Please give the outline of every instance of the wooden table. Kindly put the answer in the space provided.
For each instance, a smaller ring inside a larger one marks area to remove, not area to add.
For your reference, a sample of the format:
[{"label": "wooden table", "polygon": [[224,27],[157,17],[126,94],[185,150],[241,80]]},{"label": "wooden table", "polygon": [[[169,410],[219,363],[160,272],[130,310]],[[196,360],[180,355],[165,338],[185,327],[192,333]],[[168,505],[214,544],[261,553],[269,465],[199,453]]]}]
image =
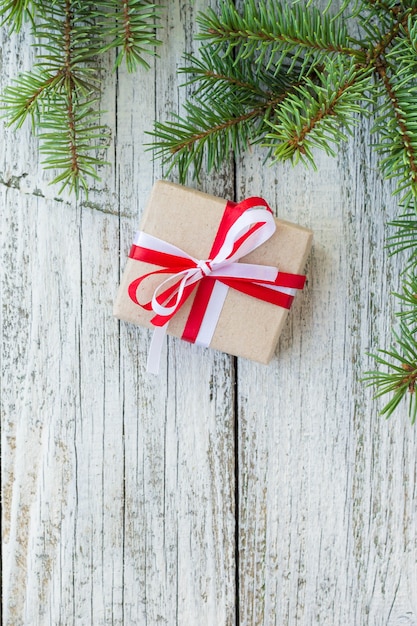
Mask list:
[{"label": "wooden table", "polygon": [[[135,229],[153,183],[165,174],[143,146],[155,118],[165,120],[185,96],[176,73],[184,51],[194,49],[195,15],[206,3],[172,0],[164,14],[160,57],[148,72],[112,72],[109,58],[103,85],[103,121],[111,130],[107,167],[101,169],[102,180],[85,200],[60,195],[39,166],[38,145],[27,126],[18,133],[2,127],[0,174],[1,213],[3,520],[3,592],[5,625],[244,626],[409,626],[417,624],[417,430],[409,424],[405,403],[388,423],[377,415],[381,406],[359,379],[373,364],[366,352],[389,344],[395,303],[389,293],[398,289],[402,259],[388,257],[385,248],[386,222],[399,212],[388,185],[382,182],[370,145],[369,128],[363,123],[335,159],[318,156],[318,173],[289,165],[264,166],[262,150],[254,150],[200,181],[201,190],[236,199],[262,194],[283,218],[313,228],[316,241],[307,267],[308,286],[295,302],[271,366],[266,367],[170,339],[159,378],[145,374],[150,332],[119,322],[112,317],[112,303]],[[3,28],[1,89],[21,70],[29,68],[31,54],[27,33],[6,37]]]}]

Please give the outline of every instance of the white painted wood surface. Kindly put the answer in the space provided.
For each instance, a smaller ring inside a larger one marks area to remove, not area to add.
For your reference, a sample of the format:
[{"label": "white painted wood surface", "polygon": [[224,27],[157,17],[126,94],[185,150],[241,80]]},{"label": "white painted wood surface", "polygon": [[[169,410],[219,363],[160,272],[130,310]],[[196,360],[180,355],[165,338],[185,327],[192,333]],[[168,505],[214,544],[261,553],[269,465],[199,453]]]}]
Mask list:
[{"label": "white painted wood surface", "polygon": [[[206,177],[201,189],[236,199],[262,193],[281,216],[314,229],[316,242],[308,265],[308,287],[296,301],[272,364],[267,367],[201,349],[170,338],[160,378],[147,376],[144,367],[150,333],[112,319],[112,302],[129,246],[152,183],[163,174],[158,163],[153,164],[142,145],[155,117],[164,120],[181,99],[176,72],[185,49],[192,50],[196,11],[206,4],[171,1],[163,21],[161,57],[147,74],[106,73],[102,119],[111,129],[110,166],[102,171],[103,181],[86,201],[58,197],[39,167],[36,142],[27,128],[17,135],[3,126],[0,158],[2,343],[3,613],[7,626],[104,625],[233,626],[411,626],[417,624],[417,430],[409,425],[404,405],[388,423],[378,417],[378,405],[359,379],[370,365],[365,352],[388,342],[393,313],[390,292],[398,288],[401,259],[388,259],[384,249],[385,223],[398,211],[386,184],[381,182],[364,126],[334,161],[321,156],[318,174],[286,166],[264,167],[262,153],[246,155],[221,175]],[[18,69],[27,68],[31,52],[26,34],[9,39],[2,31],[2,89]]]}]

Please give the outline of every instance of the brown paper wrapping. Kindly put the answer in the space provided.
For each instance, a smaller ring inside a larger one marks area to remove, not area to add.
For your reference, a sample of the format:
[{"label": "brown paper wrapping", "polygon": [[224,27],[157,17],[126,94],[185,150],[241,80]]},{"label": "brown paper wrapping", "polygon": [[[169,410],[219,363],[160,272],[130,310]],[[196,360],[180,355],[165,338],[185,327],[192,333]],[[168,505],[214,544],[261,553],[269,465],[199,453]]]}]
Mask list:
[{"label": "brown paper wrapping", "polygon": [[[194,257],[207,259],[227,202],[223,199],[168,182],[158,181],[153,188],[139,229],[175,245]],[[273,356],[288,310],[243,294],[230,288],[227,295],[210,347],[236,356],[240,356],[266,364]],[[282,220],[276,220],[277,228],[274,234],[268,241],[241,260],[250,263],[272,265],[285,272],[302,273],[312,242],[312,231]],[[141,275],[155,270],[156,266],[128,258],[114,305],[114,315],[125,321],[152,328],[151,319],[154,313],[146,311],[134,303],[128,296],[128,285]],[[194,298],[194,293],[171,320],[168,327],[168,333],[174,336],[181,337]],[[145,280],[146,288],[139,292],[139,301],[149,301],[161,277],[155,277],[155,281]]]}]

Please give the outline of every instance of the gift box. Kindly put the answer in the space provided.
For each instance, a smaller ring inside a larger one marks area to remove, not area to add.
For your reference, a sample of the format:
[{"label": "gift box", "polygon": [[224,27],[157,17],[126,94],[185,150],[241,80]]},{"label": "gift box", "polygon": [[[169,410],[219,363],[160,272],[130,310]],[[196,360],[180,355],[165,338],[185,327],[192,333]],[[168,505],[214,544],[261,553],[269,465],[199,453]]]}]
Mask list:
[{"label": "gift box", "polygon": [[264,199],[252,198],[236,204],[224,199],[171,183],[159,181],[153,187],[140,227],[140,233],[131,250],[114,305],[114,315],[122,320],[154,329],[162,329],[172,335],[231,354],[267,364],[271,360],[296,290],[303,287],[305,277],[298,275],[303,269],[312,244],[312,233],[309,229],[275,218]]}]

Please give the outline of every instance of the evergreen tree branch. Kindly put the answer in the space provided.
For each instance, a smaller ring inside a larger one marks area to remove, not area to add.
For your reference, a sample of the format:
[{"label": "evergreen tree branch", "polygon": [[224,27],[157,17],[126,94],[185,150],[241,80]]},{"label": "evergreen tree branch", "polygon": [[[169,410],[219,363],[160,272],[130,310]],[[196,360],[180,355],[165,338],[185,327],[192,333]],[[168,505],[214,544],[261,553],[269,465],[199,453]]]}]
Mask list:
[{"label": "evergreen tree branch", "polygon": [[60,193],[66,188],[78,195],[81,188],[88,194],[88,178],[98,179],[98,168],[103,165],[102,159],[90,154],[97,150],[97,143],[104,143],[107,139],[107,134],[104,127],[96,123],[99,116],[95,99],[80,103],[75,92],[70,92],[70,94],[59,97],[51,104],[47,118],[41,119],[39,127],[39,136],[41,143],[40,151],[45,156],[44,165],[46,169],[54,169],[59,171],[52,182],[61,184]]},{"label": "evergreen tree branch", "polygon": [[408,257],[405,263],[407,268],[405,269],[417,267],[417,247],[416,243],[417,239],[417,217],[415,209],[411,209],[395,220],[389,222],[389,225],[394,227],[396,230],[393,234],[388,237],[388,247],[391,255],[402,253],[407,253]]},{"label": "evergreen tree branch", "polygon": [[38,61],[32,72],[21,75],[13,85],[5,90],[4,109],[11,123],[20,126],[29,114],[41,142],[40,150],[45,156],[44,167],[61,170],[52,181],[62,183],[61,189],[68,187],[77,194],[81,188],[87,189],[86,176],[97,177],[96,170],[101,161],[90,156],[94,142],[103,136],[102,128],[96,123],[97,115],[93,108],[97,106],[97,69],[93,75],[92,66],[97,48],[91,28],[91,7],[88,2],[81,3],[77,0],[63,0],[48,7],[50,12],[37,17],[36,36],[39,41],[46,41],[38,57]]},{"label": "evergreen tree branch", "polygon": [[139,65],[149,68],[149,63],[145,60],[144,55],[154,55],[156,46],[161,44],[156,35],[160,15],[161,5],[145,0],[101,0],[100,9],[95,14],[98,20],[98,24],[102,29],[102,39],[110,39],[110,42],[101,47],[100,52],[105,52],[112,49],[119,49],[115,62],[116,68],[125,60],[128,71],[133,73]]},{"label": "evergreen tree branch", "polygon": [[[124,60],[130,72],[140,64],[147,66],[141,53],[153,53],[157,42],[155,35],[159,6],[146,0],[103,0],[96,4],[88,0],[56,0],[46,4],[36,0],[17,0],[0,2],[0,14],[12,29],[18,29],[26,18],[30,18],[34,40],[39,49],[33,69],[18,76],[12,85],[6,88],[2,98],[2,109],[10,124],[20,127],[28,116],[32,120],[32,125],[40,140],[40,150],[45,157],[44,164],[46,168],[58,168],[59,172],[53,181],[78,193],[81,188],[87,190],[87,178],[97,178],[97,171],[104,160],[92,156],[92,152],[107,142],[106,132],[98,122],[100,83],[100,70],[98,66],[98,56],[120,46],[120,52],[116,59],[116,67]],[[104,37],[111,38],[110,43],[105,41]]]},{"label": "evergreen tree branch", "polygon": [[267,127],[264,120],[273,114],[274,108],[289,94],[285,92],[271,100],[266,101],[246,110],[242,113],[233,101],[212,101],[208,102],[196,98],[194,103],[189,102],[185,104],[186,119],[162,123],[155,122],[154,131],[149,134],[158,138],[157,142],[150,144],[156,157],[162,158],[163,164],[169,163],[169,172],[173,167],[178,166],[180,182],[185,182],[187,172],[192,164],[194,168],[194,175],[198,177],[204,162],[208,172],[214,168],[218,168],[228,158],[232,150],[237,153],[247,149],[252,141],[265,134]]},{"label": "evergreen tree branch", "polygon": [[[397,142],[392,141],[393,128],[384,126],[387,114],[385,107],[376,122],[374,131],[381,130],[382,141],[376,147],[384,156],[381,165],[387,179],[393,175],[399,179],[398,192],[405,192],[404,201],[413,198],[416,191],[416,165],[417,143],[414,104],[415,84],[392,83],[390,63],[395,66],[398,46],[410,33],[416,34],[415,22],[416,6],[401,6],[401,11],[389,2],[384,3],[388,18],[379,25],[374,19],[367,25],[369,40],[355,41],[354,49],[349,45],[352,40],[342,22],[322,14],[313,8],[308,13],[300,4],[290,8],[278,2],[248,0],[240,13],[231,1],[222,3],[219,15],[210,9],[198,19],[204,30],[199,37],[204,40],[201,62],[188,56],[191,66],[187,71],[194,76],[189,82],[197,83],[199,92],[212,99],[227,95],[241,111],[231,118],[213,120],[211,129],[204,115],[208,108],[195,106],[192,115],[197,127],[192,128],[189,119],[187,139],[180,131],[181,141],[172,139],[169,150],[174,154],[209,136],[223,131],[262,113],[255,105],[249,111],[243,107],[248,101],[247,91],[251,85],[254,93],[265,91],[263,73],[270,73],[266,82],[272,83],[271,75],[288,82],[300,81],[295,90],[272,84],[270,100],[276,92],[287,91],[290,96],[277,103],[276,121],[269,116],[264,122],[272,126],[265,140],[275,159],[306,160],[314,165],[312,149],[319,147],[333,155],[335,145],[346,138],[343,129],[349,134],[356,122],[354,114],[360,112],[369,113],[368,103],[377,104],[369,95],[375,88],[370,78],[374,72],[383,88],[384,98],[390,107],[389,119],[394,119],[397,129]],[[235,76],[234,69],[245,63],[252,66],[255,80],[251,82],[244,76]],[[169,133],[175,136],[175,122],[165,127],[159,123],[156,128],[163,133],[166,149]],[[376,16],[372,3],[361,3],[368,6],[369,12],[363,19]],[[219,66],[217,70],[209,68],[208,57]],[[321,50],[320,55],[311,54],[310,46]],[[403,72],[411,76],[411,64]],[[259,134],[252,142],[263,143]],[[256,127],[264,133],[265,123]],[[157,154],[162,155],[164,150],[161,145]],[[416,63],[415,49],[412,62]],[[235,93],[229,91],[233,84]]]},{"label": "evergreen tree branch", "polygon": [[226,55],[234,51],[236,64],[243,58],[259,54],[259,61],[269,54],[269,65],[273,65],[277,68],[292,55],[293,63],[302,57],[304,65],[314,62],[319,63],[325,55],[340,54],[354,57],[359,62],[364,60],[363,50],[351,47],[347,30],[343,23],[335,24],[330,16],[322,13],[313,7],[307,13],[302,5],[287,6],[278,2],[271,4],[263,1],[247,0],[243,7],[242,14],[235,8],[232,2],[222,2],[218,16],[211,8],[197,18],[202,31],[198,37],[203,40],[208,40],[220,46],[226,45]]},{"label": "evergreen tree branch", "polygon": [[[394,54],[390,55],[397,64],[396,79],[389,75],[389,66],[386,60],[379,57],[374,62],[375,69],[381,80],[385,89],[385,94],[391,106],[388,116],[383,114],[388,112],[386,106],[375,123],[374,130],[379,130],[383,140],[375,146],[378,151],[386,155],[381,162],[382,171],[387,179],[395,177],[398,181],[397,193],[406,192],[401,202],[405,203],[410,202],[417,196],[417,136],[416,130],[417,114],[415,104],[417,93],[417,86],[414,80],[409,81],[410,73],[406,73],[407,81],[401,80],[402,74],[399,64],[398,45]],[[397,129],[394,135],[390,118],[392,119]],[[417,68],[417,59],[414,59],[413,67]],[[397,79],[397,84],[393,81]]]},{"label": "evergreen tree branch", "polygon": [[187,84],[192,85],[198,80],[197,89],[192,100],[185,104],[185,115],[182,119],[176,115],[173,121],[155,123],[154,132],[148,133],[159,140],[151,144],[155,157],[161,157],[164,164],[170,161],[170,169],[178,165],[180,181],[184,181],[187,169],[193,163],[194,173],[198,178],[203,162],[203,156],[207,157],[206,167],[210,170],[219,167],[223,159],[227,158],[231,150],[240,151],[248,148],[251,143],[260,141],[269,129],[267,121],[274,118],[276,108],[300,83],[295,81],[295,76],[270,72],[262,69],[243,59],[239,65],[235,65],[230,57],[218,56],[211,47],[203,51],[201,59],[196,59],[190,55],[187,59],[193,64],[182,71],[192,75]]},{"label": "evergreen tree branch", "polygon": [[390,393],[391,398],[381,411],[382,416],[389,418],[404,398],[408,397],[409,405],[409,416],[412,424],[416,422],[417,412],[417,401],[415,392],[417,377],[417,355],[415,339],[407,324],[403,322],[400,325],[400,334],[394,333],[396,344],[392,346],[390,350],[381,350],[376,354],[371,354],[377,365],[388,371],[375,370],[366,373],[364,379],[369,385],[378,388],[375,399]]},{"label": "evergreen tree branch", "polygon": [[270,72],[262,73],[260,68],[253,68],[249,76],[245,71],[248,64],[231,65],[223,58],[217,54],[215,50],[209,46],[201,50],[200,60],[191,54],[184,56],[189,65],[178,69],[180,73],[184,73],[189,77],[185,85],[192,85],[196,87],[193,95],[201,95],[207,92],[214,92],[218,86],[217,96],[221,96],[222,92],[227,97],[232,97],[236,90],[254,95],[264,99],[269,99],[275,96],[272,88],[274,84],[285,85],[285,78],[279,74],[275,75]]},{"label": "evergreen tree branch", "polygon": [[414,337],[417,330],[417,277],[414,271],[406,279],[403,285],[403,294],[396,293],[394,294],[403,306],[404,307],[401,311],[397,313],[397,317],[401,319],[404,324],[406,324],[408,331]]},{"label": "evergreen tree branch", "polygon": [[40,67],[38,67],[30,73],[25,73],[18,76],[13,85],[6,88],[3,97],[3,102],[2,109],[8,118],[10,125],[16,125],[17,128],[21,127],[28,115],[31,117],[33,129],[34,129],[39,120],[40,110],[43,101],[47,99],[49,93],[56,90],[57,83],[60,79],[60,75],[55,73],[51,74]]},{"label": "evergreen tree branch", "polygon": [[[367,63],[378,62],[383,61],[383,56],[391,45],[401,33],[407,30],[411,20],[417,13],[417,7],[413,8],[414,7],[409,8],[404,11],[400,7],[396,6],[396,10],[392,10],[389,12],[390,18],[390,27],[385,34],[381,35],[381,24],[377,23],[372,32],[377,41],[376,45],[373,46],[367,57]],[[364,24],[368,24],[368,22],[364,22]]]},{"label": "evergreen tree branch", "polygon": [[300,159],[314,165],[313,148],[321,148],[331,155],[335,154],[331,144],[336,145],[347,138],[341,127],[349,133],[356,124],[354,114],[366,111],[365,105],[370,99],[365,95],[370,86],[370,72],[352,65],[349,70],[344,63],[328,62],[326,69],[326,74],[318,72],[314,81],[307,76],[301,86],[297,86],[294,91],[284,102],[276,113],[277,123],[270,123],[272,131],[267,134],[268,146],[275,146],[273,153],[275,160],[285,160],[291,158],[295,163]]},{"label": "evergreen tree branch", "polygon": [[237,65],[230,57],[221,55],[217,49],[207,44],[200,52],[200,59],[191,54],[184,56],[189,64],[178,71],[187,75],[186,85],[192,85],[195,89],[193,96],[207,94],[212,98],[226,97],[235,101],[257,98],[264,101],[276,98],[277,92],[281,93],[291,87],[292,82],[297,80],[297,72],[291,73],[287,70],[278,72],[264,67],[259,63],[255,65],[250,61],[243,60]]}]

